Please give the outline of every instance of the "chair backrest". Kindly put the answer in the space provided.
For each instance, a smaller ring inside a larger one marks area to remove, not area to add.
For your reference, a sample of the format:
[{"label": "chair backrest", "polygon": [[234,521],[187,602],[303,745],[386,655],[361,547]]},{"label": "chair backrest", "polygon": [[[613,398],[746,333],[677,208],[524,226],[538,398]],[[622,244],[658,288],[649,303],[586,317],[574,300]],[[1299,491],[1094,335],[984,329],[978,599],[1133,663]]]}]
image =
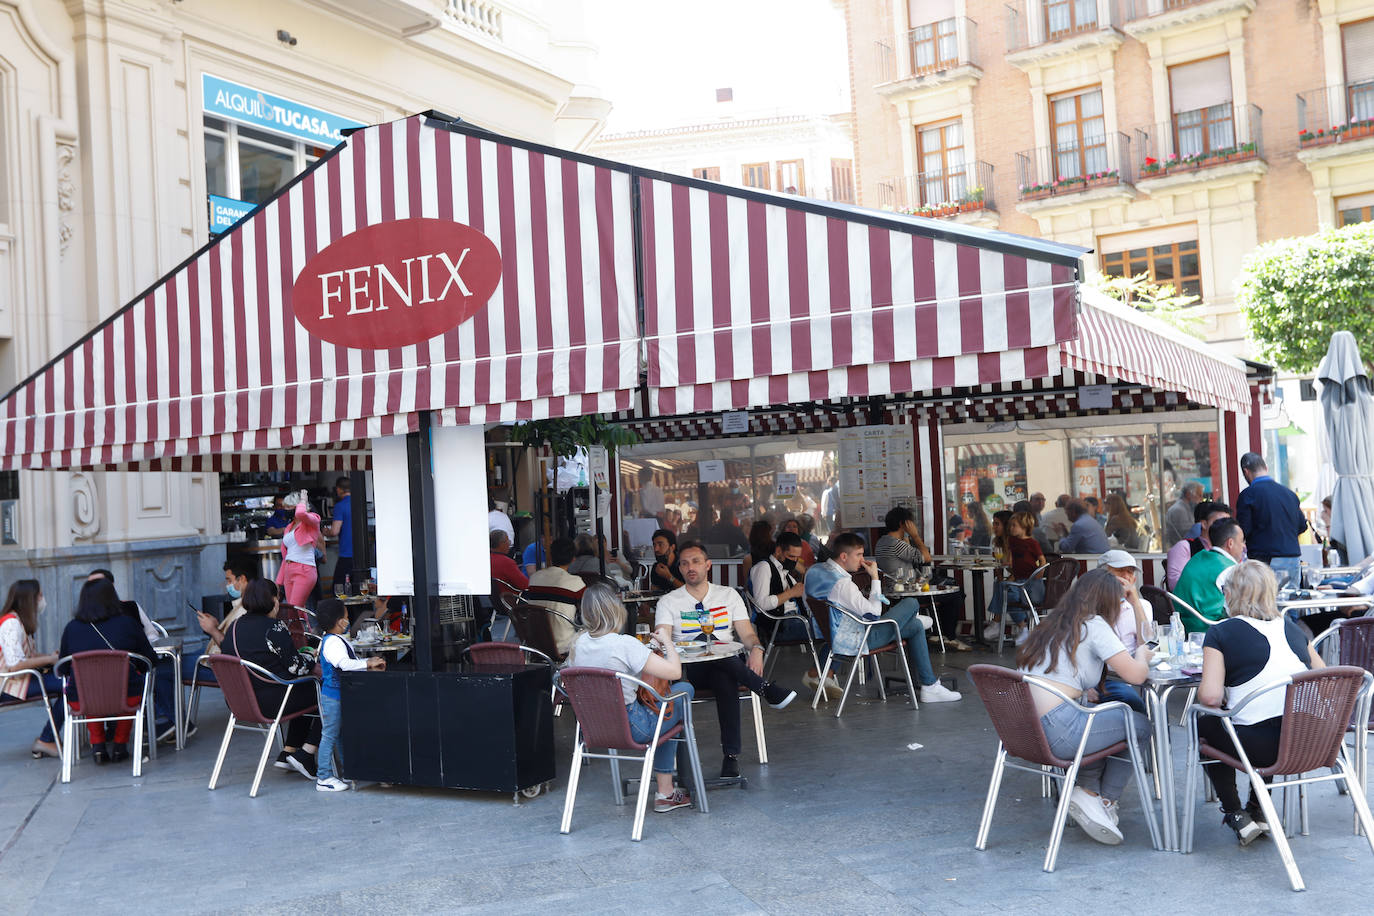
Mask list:
[{"label": "chair backrest", "polygon": [[128,698],[130,667],[130,652],[106,649],[76,653],[72,655],[72,674],[81,708],[81,718],[91,718],[125,716],[129,715]]},{"label": "chair backrest", "polygon": [[968,667],[968,674],[983,702],[997,734],[1007,752],[1013,756],[1035,764],[1065,767],[1069,762],[1058,759],[1051,751],[1037,712],[1030,685],[1020,672],[994,665],[979,664]]},{"label": "chair backrest", "polygon": [[1286,699],[1277,758],[1273,766],[1261,769],[1264,774],[1294,775],[1335,765],[1366,673],[1363,669],[1351,666],[1335,666],[1300,673],[1293,676],[1286,690]]},{"label": "chair backrest", "polygon": [[823,642],[831,643],[831,625],[829,609],[827,603],[818,599],[806,595],[806,601],[812,617],[820,628]]},{"label": "chair backrest", "polygon": [[307,635],[310,629],[307,614],[305,610],[294,606],[282,603],[279,608],[277,619],[286,625],[290,633],[293,643],[298,650],[307,646]]},{"label": "chair backrest", "polygon": [[554,638],[547,609],[520,599],[513,602],[508,611],[509,617],[522,644],[527,645],[555,659],[561,657]]},{"label": "chair backrest", "polygon": [[1339,621],[1338,641],[1339,649],[1339,664],[1345,666],[1355,666],[1374,674],[1374,617],[1357,617]]},{"label": "chair backrest", "polygon": [[1167,625],[1170,621],[1173,608],[1168,593],[1163,589],[1156,586],[1148,585],[1140,587],[1139,591],[1142,598],[1150,604],[1154,623],[1160,625]]},{"label": "chair backrest", "polygon": [[234,717],[242,723],[265,725],[270,724],[272,720],[263,714],[254,691],[249,671],[238,657],[223,653],[205,656],[205,663],[209,665],[216,678],[226,703]]},{"label": "chair backrest", "polygon": [[558,673],[560,687],[571,703],[586,744],[591,747],[631,751],[643,750],[646,745],[635,741],[630,731],[629,720],[621,682],[614,672],[607,669],[583,667],[568,667]]},{"label": "chair backrest", "polygon": [[520,644],[512,642],[482,642],[470,645],[467,650],[472,660],[474,668],[480,669],[489,667],[500,668],[524,665],[525,657]]},{"label": "chair backrest", "polygon": [[1048,563],[1044,573],[1045,597],[1041,603],[1042,611],[1056,608],[1059,602],[1068,591],[1079,571],[1079,564],[1076,560],[1061,557]]}]

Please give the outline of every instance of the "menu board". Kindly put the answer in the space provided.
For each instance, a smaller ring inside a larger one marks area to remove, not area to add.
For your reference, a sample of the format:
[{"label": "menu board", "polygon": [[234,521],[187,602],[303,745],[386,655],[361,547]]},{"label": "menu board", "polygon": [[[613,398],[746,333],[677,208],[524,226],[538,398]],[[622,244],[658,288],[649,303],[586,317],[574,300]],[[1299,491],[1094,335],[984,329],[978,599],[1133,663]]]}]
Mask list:
[{"label": "menu board", "polygon": [[898,505],[914,507],[916,501],[912,430],[909,426],[874,426],[842,430],[839,436],[840,525],[847,528],[860,528],[880,525],[888,510]]}]

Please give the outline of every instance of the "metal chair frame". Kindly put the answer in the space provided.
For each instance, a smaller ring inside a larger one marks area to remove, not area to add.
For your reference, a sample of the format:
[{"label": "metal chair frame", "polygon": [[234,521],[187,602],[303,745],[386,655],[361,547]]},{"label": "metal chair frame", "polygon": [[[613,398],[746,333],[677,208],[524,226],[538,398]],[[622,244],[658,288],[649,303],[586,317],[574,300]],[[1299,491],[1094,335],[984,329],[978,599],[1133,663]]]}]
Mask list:
[{"label": "metal chair frame", "polygon": [[[1022,596],[1017,606],[1023,606],[1029,610],[1029,627],[1033,629],[1040,624],[1041,615],[1029,595],[1028,586],[1034,581],[1044,582],[1051,564],[1047,563],[1033,571],[1031,575],[1022,580],[1009,580],[1000,584],[1005,588],[1018,590]],[[999,631],[997,649],[998,655],[1002,652],[1006,636],[1006,624],[1010,616],[1010,601],[1004,605],[1002,625]]]},{"label": "metal chair frame", "polygon": [[[1047,872],[1054,872],[1066,824],[1071,793],[1085,754],[1085,749],[1095,718],[1102,713],[1116,709],[1125,710],[1128,716],[1131,708],[1119,700],[1088,707],[1071,698],[1052,682],[1035,676],[1017,673],[1026,684],[1042,688],[1089,717],[1070,766],[1066,769],[1040,764],[1031,765],[1008,760],[1010,756],[999,734],[998,749],[975,844],[976,849],[985,851],[1004,771],[1008,768],[1029,772],[1041,778],[1042,787],[1050,780],[1059,780],[1061,786],[1049,843],[1042,869]],[[1156,821],[1142,757],[1133,728],[1125,730],[1127,755],[1134,769],[1134,775],[1154,848],[1162,848],[1160,831]],[[990,667],[980,665],[969,669],[970,677],[977,683],[977,668]],[[1116,753],[1105,756],[1121,759]],[[1037,717],[1035,727],[1042,728]]]},{"label": "metal chair frame", "polygon": [[[1286,691],[1298,680],[1346,673],[1352,676],[1358,671],[1362,681],[1356,698],[1354,712],[1363,722],[1369,719],[1370,691],[1374,676],[1362,669],[1345,666],[1318,669],[1276,682],[1246,695],[1234,708],[1225,710],[1193,703],[1189,708],[1189,735],[1182,852],[1191,853],[1196,815],[1197,783],[1204,765],[1229,765],[1220,760],[1201,761],[1197,721],[1202,714],[1219,717],[1236,750],[1236,758],[1242,763],[1267,821],[1271,825],[1270,834],[1277,846],[1293,891],[1303,891],[1305,886],[1288,841],[1292,824],[1291,818],[1285,820],[1282,830],[1273,828],[1281,822],[1270,794],[1271,789],[1278,788],[1297,788],[1302,834],[1307,835],[1306,785],[1330,781],[1343,784],[1352,799],[1357,819],[1357,836],[1361,827],[1372,852],[1374,852],[1374,823],[1359,779],[1345,752],[1343,736],[1336,753],[1336,768],[1324,775],[1282,776],[1282,781],[1266,781],[1252,764],[1235,731],[1233,717],[1259,697],[1280,688]],[[1290,711],[1285,703],[1285,728]]]},{"label": "metal chair frame", "polygon": [[[63,746],[62,740],[52,714],[51,699],[43,682],[42,672],[32,668],[22,668],[0,673],[0,709],[12,706],[20,706],[41,700],[43,704],[54,738],[54,742],[58,747],[60,759]],[[40,697],[15,698],[4,695],[2,690],[9,679],[27,675],[33,676],[40,689]]]},{"label": "metal chair frame", "polygon": [[[240,723],[231,708],[225,731],[208,786],[211,791],[215,789],[235,729],[267,734],[250,790],[250,797],[256,797],[269,754],[280,737],[280,725],[293,689],[301,684],[312,684],[316,691],[318,709],[318,697],[319,681],[313,677],[282,679],[255,663],[224,653],[213,656],[203,656],[198,664],[208,658],[229,660],[244,667],[251,676],[287,687],[282,700],[269,726],[256,723]],[[297,715],[310,714],[308,710]]]},{"label": "metal chair frame", "polygon": [[[772,611],[763,609],[754,598],[750,589],[742,586],[741,591],[752,618],[762,616],[775,622],[764,650],[763,677],[766,681],[777,659],[774,653],[774,645],[804,645],[808,646],[816,671],[820,670],[821,665],[813,633],[816,624],[808,606],[803,614]],[[777,644],[777,638],[783,622],[795,619],[803,624],[805,632],[805,642],[788,642]]]},{"label": "metal chair frame", "polygon": [[[913,710],[918,709],[917,693],[905,652],[905,641],[900,633],[900,627],[895,620],[884,618],[870,621],[840,605],[826,601],[827,609],[837,611],[864,628],[864,639],[857,656],[854,656],[837,709],[835,717],[841,716],[856,675],[868,657],[887,650],[894,650],[900,661],[907,685],[910,704]],[[893,642],[871,650],[867,644],[867,636],[874,628],[892,626],[894,634]],[[818,686],[812,702],[812,710],[816,709],[820,700],[825,694],[826,679],[836,655],[832,638],[830,653],[820,673]],[[886,702],[887,697],[884,679],[879,671],[876,679],[881,699]]]},{"label": "metal chair frame", "polygon": [[[1327,647],[1322,644],[1336,640],[1336,656],[1332,660],[1322,656],[1328,665],[1337,664],[1356,666],[1374,675],[1374,669],[1367,661],[1349,658],[1340,637],[1343,629],[1357,627],[1374,628],[1374,617],[1337,619],[1330,628],[1314,639],[1313,648],[1320,653]],[[1371,718],[1374,714],[1374,695],[1372,695],[1366,715],[1358,716],[1346,732],[1353,737],[1352,745],[1356,774],[1362,788],[1368,797],[1368,740]],[[1344,786],[1337,786],[1343,791]]]},{"label": "metal chair frame", "polygon": [[[577,790],[584,759],[609,759],[617,806],[624,805],[623,784],[620,777],[619,765],[621,760],[642,760],[632,833],[632,841],[641,841],[649,789],[653,781],[652,767],[654,754],[660,742],[668,701],[681,701],[688,696],[683,692],[661,695],[645,682],[628,674],[613,672],[617,678],[649,691],[659,702],[659,712],[651,740],[645,743],[643,756],[623,755],[613,748],[607,748],[605,753],[595,753],[587,750],[580,722],[575,730],[573,755],[560,828],[562,834],[569,834]],[[692,800],[702,814],[708,811],[705,787],[692,721],[691,706],[689,702],[684,709],[681,733],[667,740],[686,742],[690,773],[696,793]],[[563,671],[555,674],[555,688],[568,697],[562,683]]]},{"label": "metal chair frame", "polygon": [[[153,661],[142,655],[124,650],[97,650],[93,652],[79,652],[59,659],[52,670],[63,679],[62,695],[64,707],[63,737],[59,745],[61,752],[61,783],[70,783],[73,760],[80,744],[75,731],[75,725],[97,722],[133,721],[133,736],[132,769],[134,777],[141,777],[143,759],[142,746],[145,723],[149,734],[154,735],[152,696],[155,667]],[[68,679],[74,679],[76,665],[83,656],[108,655],[111,651],[126,655],[129,665],[142,666],[144,679],[138,706],[127,715],[105,717],[75,714],[68,698]],[[150,758],[156,759],[156,738],[150,742]],[[64,666],[69,670],[65,674],[62,670]]]}]

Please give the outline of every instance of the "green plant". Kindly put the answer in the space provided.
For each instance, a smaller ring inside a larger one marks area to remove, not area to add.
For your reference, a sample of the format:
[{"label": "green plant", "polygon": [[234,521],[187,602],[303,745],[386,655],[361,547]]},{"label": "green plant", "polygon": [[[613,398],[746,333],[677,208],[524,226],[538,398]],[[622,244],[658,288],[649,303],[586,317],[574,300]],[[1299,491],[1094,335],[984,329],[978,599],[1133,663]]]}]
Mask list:
[{"label": "green plant", "polygon": [[1310,371],[1322,360],[1333,332],[1344,329],[1354,333],[1366,362],[1374,355],[1374,224],[1362,223],[1302,237],[1276,240],[1260,246],[1244,259],[1237,283],[1237,300],[1248,319],[1251,335],[1259,345],[1263,357],[1283,369],[1299,373]]},{"label": "green plant", "polygon": [[573,457],[581,447],[604,446],[609,450],[639,444],[641,438],[626,426],[609,423],[601,414],[579,416],[518,422],[511,429],[511,439],[528,447],[548,446],[556,457]]},{"label": "green plant", "polygon": [[1179,330],[1201,339],[1201,316],[1190,308],[1200,300],[1197,296],[1179,295],[1171,284],[1157,284],[1151,281],[1146,273],[1128,277],[1117,277],[1094,273],[1086,280],[1088,285],[1123,303],[1149,314]]}]

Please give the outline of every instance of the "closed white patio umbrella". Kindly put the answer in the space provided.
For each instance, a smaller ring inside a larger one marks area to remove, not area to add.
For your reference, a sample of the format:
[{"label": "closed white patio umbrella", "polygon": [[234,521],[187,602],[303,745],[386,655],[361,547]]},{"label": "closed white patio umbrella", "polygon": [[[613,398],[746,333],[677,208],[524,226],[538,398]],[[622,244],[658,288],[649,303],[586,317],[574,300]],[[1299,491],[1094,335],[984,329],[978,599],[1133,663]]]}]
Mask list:
[{"label": "closed white patio umbrella", "polygon": [[1333,334],[1327,353],[1318,368],[1317,376],[1323,384],[1320,395],[1333,466],[1338,476],[1332,496],[1332,537],[1345,545],[1349,562],[1357,562],[1374,552],[1374,394],[1354,336],[1348,330]]}]

